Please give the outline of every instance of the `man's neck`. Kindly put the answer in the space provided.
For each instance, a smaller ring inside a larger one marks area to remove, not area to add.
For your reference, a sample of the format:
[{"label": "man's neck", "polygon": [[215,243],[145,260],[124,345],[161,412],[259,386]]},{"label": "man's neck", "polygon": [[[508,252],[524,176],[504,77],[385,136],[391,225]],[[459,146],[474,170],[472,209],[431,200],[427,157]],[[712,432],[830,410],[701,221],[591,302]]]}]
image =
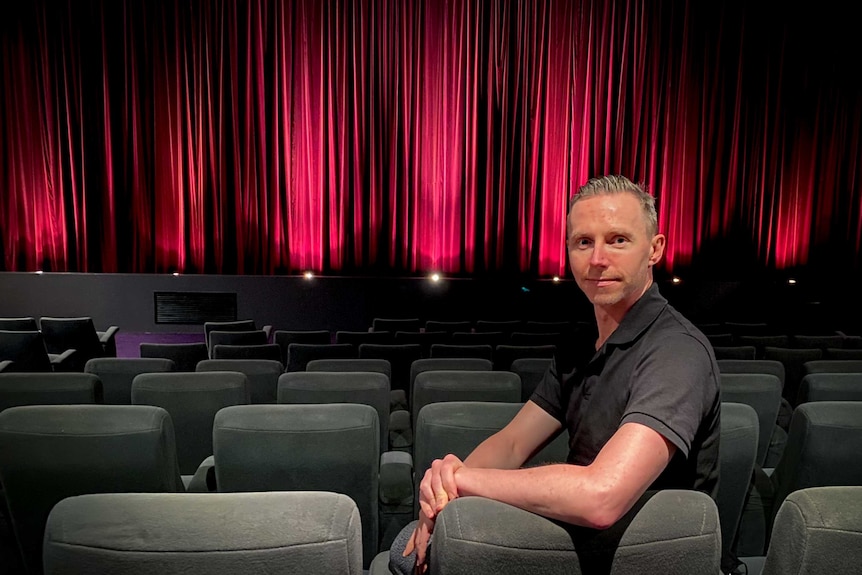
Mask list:
[{"label": "man's neck", "polygon": [[613,306],[602,306],[594,305],[594,311],[597,323],[598,333],[598,338],[595,345],[596,350],[600,349],[611,335],[619,326],[628,312],[650,287],[654,283],[650,280],[636,299],[630,302],[620,302]]}]

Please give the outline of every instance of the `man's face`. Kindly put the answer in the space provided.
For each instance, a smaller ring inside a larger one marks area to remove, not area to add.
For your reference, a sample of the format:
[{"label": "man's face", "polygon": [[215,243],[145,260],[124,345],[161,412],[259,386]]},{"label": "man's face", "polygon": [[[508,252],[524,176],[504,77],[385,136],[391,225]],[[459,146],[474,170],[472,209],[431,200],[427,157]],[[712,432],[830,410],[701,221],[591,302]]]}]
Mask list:
[{"label": "man's face", "polygon": [[637,197],[630,193],[614,193],[589,197],[574,203],[569,215],[567,247],[570,265],[576,282],[595,307],[611,312],[626,312],[640,297],[652,283],[652,266],[660,260],[664,251],[665,239],[661,234],[650,236],[647,221]]}]

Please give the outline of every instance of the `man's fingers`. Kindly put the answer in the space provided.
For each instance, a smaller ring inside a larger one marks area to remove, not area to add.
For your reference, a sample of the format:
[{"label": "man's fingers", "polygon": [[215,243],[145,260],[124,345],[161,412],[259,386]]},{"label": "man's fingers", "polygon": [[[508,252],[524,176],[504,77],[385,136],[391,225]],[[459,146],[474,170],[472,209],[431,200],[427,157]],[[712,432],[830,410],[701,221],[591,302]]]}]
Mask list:
[{"label": "man's fingers", "polygon": [[413,551],[415,547],[415,540],[417,535],[417,531],[415,528],[407,542],[405,546],[404,552],[402,554],[403,558],[409,556]]},{"label": "man's fingers", "polygon": [[463,464],[455,456],[449,455],[446,458],[440,468],[440,478],[442,487],[447,494],[447,497],[450,501],[458,497],[457,485],[455,479],[455,473]]},{"label": "man's fingers", "polygon": [[435,460],[432,464],[431,483],[431,487],[436,505],[436,510],[439,511],[449,502],[450,498],[448,492],[444,486],[441,473],[445,473],[445,466],[441,460]]},{"label": "man's fingers", "polygon": [[420,508],[423,514],[429,519],[435,519],[436,515],[436,508],[430,504],[423,500],[420,500]]},{"label": "man's fingers", "polygon": [[431,520],[420,518],[419,523],[415,531],[416,535],[415,545],[416,555],[416,562],[417,566],[422,565],[427,561],[427,547],[433,527],[433,523]]}]

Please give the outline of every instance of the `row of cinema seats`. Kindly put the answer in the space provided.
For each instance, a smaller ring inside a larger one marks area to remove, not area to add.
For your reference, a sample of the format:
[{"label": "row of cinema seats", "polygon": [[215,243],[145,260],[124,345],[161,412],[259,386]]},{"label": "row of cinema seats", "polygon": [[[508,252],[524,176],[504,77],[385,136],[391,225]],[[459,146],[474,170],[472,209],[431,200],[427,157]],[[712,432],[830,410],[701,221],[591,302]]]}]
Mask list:
[{"label": "row of cinema seats", "polygon": [[32,317],[0,318],[0,372],[15,371],[19,372],[70,371],[81,371],[89,359],[99,357],[117,357],[115,336],[118,331],[117,326],[112,326],[103,332],[96,330],[91,317],[42,317],[38,321]]},{"label": "row of cinema seats", "polygon": [[[131,575],[162,573],[246,573],[249,565],[264,565],[270,573],[362,574],[361,537],[357,506],[346,496],[326,492],[203,494],[106,494],[75,496],[61,501],[49,515],[43,549],[46,575],[59,575],[86,572],[121,572]],[[503,504],[477,498],[456,499],[440,516],[435,533],[430,573],[491,575],[510,571],[514,564],[523,573],[580,573],[582,553],[565,527]],[[862,487],[802,489],[787,498],[776,518],[775,544],[765,559],[764,575],[853,574],[862,557]],[[701,493],[670,491],[661,493],[646,503],[617,545],[613,564],[615,573],[716,573],[717,535],[715,510]],[[149,538],[116,529],[118,523],[145,527]],[[371,565],[370,575],[389,575],[384,556]],[[503,530],[493,527],[500,524],[518,525],[517,529]],[[668,522],[668,508],[674,508],[674,521]]]},{"label": "row of cinema seats", "polygon": [[[296,491],[328,491],[346,494],[356,503],[362,528],[362,555],[366,568],[379,549],[385,550],[392,535],[416,513],[414,485],[430,461],[448,452],[463,456],[513,417],[521,403],[445,402],[426,405],[418,416],[413,481],[398,483],[406,464],[397,460],[395,476],[386,469],[386,457],[381,458],[378,413],[372,406],[353,404],[305,405],[237,405],[218,409],[212,423],[213,455],[205,472],[211,481],[189,484],[189,490],[215,488],[221,492]],[[165,408],[147,406],[62,405],[8,408],[0,416],[0,479],[5,487],[10,517],[29,570],[37,573],[46,516],[55,503],[69,496],[109,491],[182,492],[185,487],[178,462],[180,426]],[[688,516],[685,495],[666,493],[661,496],[668,499],[644,516],[646,524],[625,534],[614,562],[635,558],[637,544],[662,542],[678,553],[679,572],[711,572],[691,567],[690,561],[714,561],[720,541],[732,544],[751,469],[755,466],[758,420],[753,408],[744,404],[722,403],[721,482],[716,515],[711,502],[694,505],[698,512]],[[793,457],[776,469],[776,510],[790,492],[814,485],[824,477],[833,484],[858,485],[858,455],[862,425],[862,402],[824,402],[802,405],[795,414],[787,449]],[[461,526],[454,535],[466,542],[475,538],[489,545],[507,544],[514,549],[508,559],[529,562],[530,552],[518,553],[518,548],[555,541],[552,550],[571,560],[573,552],[582,551],[570,535],[568,546],[559,547],[560,535],[543,539],[560,525],[518,511],[500,508],[471,526],[459,515]],[[560,461],[566,455],[565,438],[559,438],[534,458],[533,463]],[[142,531],[126,519],[111,523],[128,540]],[[710,543],[690,557],[682,553],[685,538]],[[105,519],[100,513],[86,518],[73,512],[66,521],[85,525]],[[511,517],[521,529],[500,529],[507,516]],[[840,448],[822,453],[823,442],[836,442]],[[62,538],[75,531],[73,527],[57,531]],[[227,545],[219,538],[211,546]],[[52,541],[50,530],[45,545]]]}]

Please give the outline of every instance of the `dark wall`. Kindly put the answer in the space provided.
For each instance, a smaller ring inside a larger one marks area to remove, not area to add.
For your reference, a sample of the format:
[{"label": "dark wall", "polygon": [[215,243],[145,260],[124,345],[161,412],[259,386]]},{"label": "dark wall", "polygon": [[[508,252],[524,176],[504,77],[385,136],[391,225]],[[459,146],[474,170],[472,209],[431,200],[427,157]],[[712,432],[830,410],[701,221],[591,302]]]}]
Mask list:
[{"label": "dark wall", "polygon": [[[197,332],[200,325],[155,324],[154,311],[154,291],[236,292],[238,319],[253,318],[259,325],[270,324],[279,329],[365,330],[374,317],[417,317],[424,319],[494,319],[581,320],[593,318],[590,306],[573,281],[551,282],[512,278],[444,279],[435,284],[424,278],[377,278],[333,277],[239,276],[122,274],[24,273],[0,273],[0,317],[31,316],[92,316],[99,330],[113,324],[131,332]],[[692,321],[766,321],[790,332],[800,333],[840,328],[858,334],[859,308],[829,295],[822,297],[819,291],[804,283],[789,286],[784,280],[760,278],[756,281],[687,280],[676,286],[666,278],[658,278],[662,293]]]}]

